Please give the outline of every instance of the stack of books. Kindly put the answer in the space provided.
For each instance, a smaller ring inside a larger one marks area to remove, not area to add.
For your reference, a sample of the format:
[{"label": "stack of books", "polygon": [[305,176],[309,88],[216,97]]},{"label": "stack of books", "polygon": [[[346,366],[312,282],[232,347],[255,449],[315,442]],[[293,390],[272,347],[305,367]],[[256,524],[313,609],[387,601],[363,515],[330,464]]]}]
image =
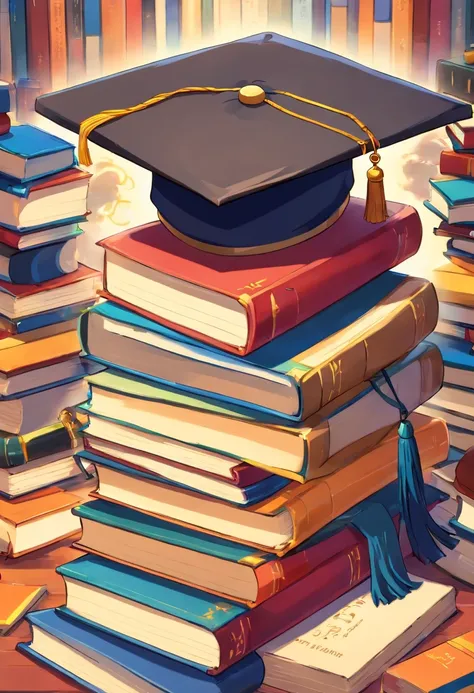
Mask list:
[{"label": "stack of books", "polygon": [[430,180],[431,190],[430,198],[424,205],[439,218],[440,222],[434,234],[448,239],[444,256],[450,261],[434,270],[433,281],[439,297],[439,321],[432,341],[440,348],[445,365],[444,384],[440,392],[421,410],[424,414],[443,416],[450,429],[452,445],[461,450],[467,450],[474,442],[474,358],[473,351],[474,329],[474,126],[473,119],[456,123],[446,128],[452,148],[441,153],[440,162],[440,177]]},{"label": "stack of books", "polygon": [[[79,523],[70,511],[79,499],[54,485],[71,479],[84,480],[84,471],[73,459],[73,448],[78,444],[76,431],[67,412],[60,421],[61,412],[86,400],[89,391],[84,377],[91,367],[80,358],[80,345],[77,334],[77,322],[81,312],[94,304],[101,274],[77,264],[76,240],[87,211],[86,201],[89,175],[75,166],[74,147],[68,143],[30,125],[12,125],[6,133],[0,136],[0,470],[1,517],[0,552],[16,556],[77,531]],[[0,85],[0,111],[9,112],[9,86]]]}]

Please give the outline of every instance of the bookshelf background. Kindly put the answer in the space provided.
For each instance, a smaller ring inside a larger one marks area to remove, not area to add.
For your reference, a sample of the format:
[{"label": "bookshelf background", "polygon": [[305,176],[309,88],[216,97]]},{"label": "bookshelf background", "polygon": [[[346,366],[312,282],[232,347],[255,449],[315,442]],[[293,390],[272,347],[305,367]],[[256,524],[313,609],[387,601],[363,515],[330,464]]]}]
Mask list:
[{"label": "bookshelf background", "polygon": [[36,96],[40,93],[58,89],[177,53],[267,30],[276,31],[332,50],[389,73],[429,86],[433,85],[437,60],[461,55],[473,43],[474,0],[0,0],[0,78],[11,83],[16,90],[17,118],[24,119],[32,111]]}]

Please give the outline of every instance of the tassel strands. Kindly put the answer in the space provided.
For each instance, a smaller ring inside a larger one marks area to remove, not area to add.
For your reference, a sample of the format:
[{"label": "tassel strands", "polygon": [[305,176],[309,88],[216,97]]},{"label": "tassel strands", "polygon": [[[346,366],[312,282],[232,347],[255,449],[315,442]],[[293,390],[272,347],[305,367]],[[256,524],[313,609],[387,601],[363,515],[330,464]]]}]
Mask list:
[{"label": "tassel strands", "polygon": [[384,175],[383,171],[378,165],[380,162],[381,158],[378,152],[373,152],[369,158],[373,166],[367,172],[368,183],[367,184],[367,190],[365,214],[365,220],[371,223],[377,223],[385,221],[388,217],[384,186]]}]

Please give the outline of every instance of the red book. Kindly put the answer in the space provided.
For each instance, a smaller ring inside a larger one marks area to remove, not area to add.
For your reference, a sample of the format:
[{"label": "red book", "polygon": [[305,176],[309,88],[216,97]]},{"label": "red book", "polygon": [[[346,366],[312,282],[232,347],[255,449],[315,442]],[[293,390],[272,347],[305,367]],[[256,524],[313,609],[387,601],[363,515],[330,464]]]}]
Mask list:
[{"label": "red book", "polygon": [[79,264],[79,268],[75,271],[55,279],[49,280],[40,284],[33,284],[29,285],[19,284],[13,284],[0,279],[0,291],[10,295],[18,299],[30,296],[38,293],[51,291],[51,290],[63,288],[84,280],[95,278],[100,279],[100,272]]},{"label": "red book", "polygon": [[474,149],[474,128],[473,121],[469,121],[469,126],[465,123],[455,123],[447,127],[448,135],[452,136],[461,146],[462,148],[467,150]]},{"label": "red book", "polygon": [[101,0],[102,51],[103,67],[104,74],[109,74],[123,69],[126,56],[126,0]]},{"label": "red book", "polygon": [[458,177],[474,177],[474,155],[468,153],[446,150],[441,153],[440,158],[440,172],[442,175],[446,175]]},{"label": "red book", "polygon": [[49,28],[49,21],[48,0],[27,0],[26,5],[27,49],[27,54],[28,76],[40,82],[42,93],[48,93],[51,89],[51,74]]},{"label": "red book", "polygon": [[63,0],[49,0],[50,49],[51,72],[52,90],[54,91],[66,88],[68,79],[68,65],[67,54],[66,31],[66,12]]},{"label": "red book", "polygon": [[[341,218],[328,230],[302,243],[268,254],[240,257],[215,255],[195,248],[178,239],[158,221],[111,237],[99,243],[107,251],[104,287],[108,296],[127,307],[178,331],[233,353],[248,354],[344,297],[385,271],[396,266],[417,252],[421,242],[422,225],[415,208],[389,202],[389,217],[384,223],[374,224],[364,221],[365,200],[353,198]],[[124,280],[120,265],[127,265],[126,271],[133,273],[135,286],[141,274],[146,274],[145,287],[134,292]],[[239,320],[238,334],[234,331],[227,342],[227,332],[236,329],[228,315],[224,326],[220,321],[222,304]],[[202,317],[193,308],[194,294],[197,294]],[[208,323],[215,321],[212,330],[223,337],[212,336]],[[160,306],[157,297],[160,289],[165,297]],[[170,300],[168,291],[170,285],[175,292]],[[151,301],[146,295],[151,291]]]},{"label": "red book", "polygon": [[415,0],[413,8],[413,36],[412,59],[412,68],[413,78],[418,81],[423,83],[427,81],[428,75],[428,62],[429,46],[430,24],[430,4],[431,0]]},{"label": "red book", "polygon": [[7,113],[0,113],[0,135],[2,135],[8,133],[10,129],[11,123],[9,116]]},{"label": "red book", "polygon": [[474,238],[474,226],[464,226],[461,224],[450,224],[444,221],[440,224],[439,228],[435,229],[435,235],[439,236],[473,240]]},{"label": "red book", "polygon": [[429,46],[429,52],[428,61],[430,70],[434,76],[436,68],[437,61],[441,59],[449,59],[451,52],[451,2],[448,0],[431,0],[430,21]]},{"label": "red book", "polygon": [[142,0],[126,0],[126,50],[128,59],[136,60],[141,56],[143,44],[142,36],[143,32],[142,9]]}]

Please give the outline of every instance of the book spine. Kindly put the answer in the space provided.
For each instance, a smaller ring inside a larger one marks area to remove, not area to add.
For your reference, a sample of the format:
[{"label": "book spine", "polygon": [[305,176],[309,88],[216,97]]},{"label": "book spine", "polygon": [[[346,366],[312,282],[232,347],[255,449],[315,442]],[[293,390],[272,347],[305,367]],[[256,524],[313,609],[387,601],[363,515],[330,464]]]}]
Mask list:
[{"label": "book spine", "polygon": [[[184,45],[189,46],[201,38],[202,30],[202,17],[201,0],[181,0],[181,37]],[[246,10],[247,14],[246,17],[249,26],[255,26],[258,22],[258,0],[242,0],[242,16]]]},{"label": "book spine", "polygon": [[[268,25],[271,30],[279,30],[286,31],[291,30],[292,24],[292,5],[291,0],[268,0]],[[313,5],[318,0],[313,0]]]},{"label": "book spine", "polygon": [[467,20],[467,0],[452,0],[451,21],[451,57],[458,57],[462,56],[466,46]]},{"label": "book spine", "polygon": [[10,131],[11,121],[9,115],[6,113],[0,113],[0,135],[6,134]]},{"label": "book spine", "polygon": [[86,75],[88,79],[94,79],[100,76],[102,71],[101,52],[101,31],[100,8],[100,0],[86,0],[84,8],[85,53]]},{"label": "book spine", "polygon": [[347,31],[348,35],[347,39],[348,51],[354,57],[358,57],[358,40],[360,0],[348,0],[347,9],[347,25],[348,23]]},{"label": "book spine", "polygon": [[412,58],[412,78],[417,81],[423,83],[427,81],[428,77],[429,33],[430,35],[430,0],[418,0],[414,3],[413,12],[413,35]]},{"label": "book spine", "polygon": [[[341,258],[335,257],[315,279],[313,266],[309,265],[284,280],[283,284],[273,286],[270,290],[262,290],[254,296],[243,294],[239,301],[247,308],[249,324],[249,341],[244,353],[249,353],[334,303],[383,272],[396,266],[416,253],[421,242],[422,226],[418,214],[411,208],[407,207],[404,211],[386,223],[392,226],[391,234],[385,226],[368,243],[353,247]],[[363,266],[368,268],[362,277],[358,268]],[[339,280],[343,273],[345,277],[344,287]],[[228,346],[219,345],[229,350]]]},{"label": "book spine", "polygon": [[[212,37],[214,33],[214,4],[213,0],[202,0],[202,36],[207,39]],[[272,2],[276,1],[278,4],[279,0],[269,0],[269,11]]]},{"label": "book spine", "polygon": [[[166,38],[166,28],[167,24],[166,7],[166,0],[155,0],[155,28],[156,40],[157,54],[164,55],[166,50],[167,43]],[[203,2],[210,3],[212,4],[213,0],[203,0]]]},{"label": "book spine", "polygon": [[181,39],[181,0],[165,0],[166,14],[166,43],[169,48],[176,49],[179,47]]},{"label": "book spine", "polygon": [[474,178],[474,155],[466,154],[462,154],[446,150],[441,153],[440,158],[440,174],[445,175],[459,177],[465,177]]},{"label": "book spine", "polygon": [[26,0],[10,0],[10,32],[12,55],[12,71],[14,82],[18,85],[19,79],[26,79],[28,75],[27,66],[27,45],[26,22]]},{"label": "book spine", "polygon": [[453,64],[448,61],[440,60],[437,64],[436,74],[437,90],[438,92],[450,95],[470,103],[474,103],[474,66],[468,65],[464,66]]},{"label": "book spine", "polygon": [[[155,0],[142,0],[142,33],[143,53],[147,59],[152,59],[155,57],[157,49],[157,44],[155,8]],[[199,2],[199,11],[200,9],[200,0]]]},{"label": "book spine", "polygon": [[73,446],[70,435],[62,424],[58,423],[36,431],[25,436],[15,436],[2,438],[0,448],[0,468],[14,468],[28,463],[46,456],[62,452],[66,453],[72,450]]},{"label": "book spine", "polygon": [[[247,612],[216,631],[215,635],[219,643],[221,659],[219,669],[208,672],[214,675],[223,671],[247,655],[332,602],[343,594],[369,577],[370,567],[367,545],[360,548],[339,554],[334,560],[318,567],[317,574],[311,572],[292,586],[278,593],[262,604]],[[317,580],[317,589],[314,588]]]},{"label": "book spine", "polygon": [[70,0],[66,4],[66,21],[67,43],[68,65],[68,80],[70,84],[78,83],[85,77],[86,67],[84,24],[84,7],[83,0]]},{"label": "book spine", "polygon": [[374,0],[374,22],[392,22],[392,0]]},{"label": "book spine", "polygon": [[41,91],[44,93],[51,91],[51,76],[50,53],[49,27],[48,8],[48,0],[27,0],[26,11],[27,41],[27,61],[28,75],[31,79],[38,80],[41,86]]},{"label": "book spine", "polygon": [[[142,14],[144,9],[142,5],[142,0],[126,0],[126,44],[127,60],[133,63],[138,62],[143,52],[143,39],[144,35],[143,18]],[[154,0],[153,1],[153,12],[154,10]],[[147,31],[149,30],[147,26]]]},{"label": "book spine", "polygon": [[397,76],[403,77],[407,77],[410,71],[412,59],[413,25],[413,20],[414,0],[394,0],[392,11],[392,65],[396,72]]},{"label": "book spine", "polygon": [[437,61],[441,59],[445,59],[449,58],[451,51],[451,3],[444,0],[431,0],[430,21],[429,48],[428,62],[429,64],[429,79],[434,77]]},{"label": "book spine", "polygon": [[345,55],[347,51],[348,27],[348,17],[347,6],[332,5],[331,10],[331,23],[330,38],[331,50],[343,55]]},{"label": "book spine", "polygon": [[292,24],[293,32],[299,39],[311,41],[313,35],[312,26],[312,9],[311,0],[292,0]]},{"label": "book spine", "polygon": [[61,0],[49,0],[49,20],[50,42],[51,82],[51,87],[53,91],[60,90],[66,88],[68,75],[67,68],[66,24],[66,16],[64,2]]},{"label": "book spine", "polygon": [[118,70],[122,67],[125,61],[126,53],[126,9],[125,0],[101,0],[102,51],[103,69],[105,74],[109,74]]},{"label": "book spine", "polygon": [[391,70],[391,56],[392,32],[391,21],[374,21],[374,41],[373,54],[377,64],[380,65],[380,69],[386,71]]},{"label": "book spine", "polygon": [[432,284],[426,284],[418,294],[400,304],[400,310],[391,320],[386,322],[383,328],[354,342],[335,359],[329,360],[319,368],[303,373],[300,382],[302,409],[302,419],[319,410],[334,400],[340,395],[374,376],[380,369],[380,363],[391,363],[398,360],[414,348],[434,330],[438,319],[438,302],[436,292]]},{"label": "book spine", "polygon": [[9,264],[9,276],[0,278],[16,284],[36,284],[57,278],[77,269],[77,263],[66,268],[62,266],[62,260],[61,256],[66,245],[69,241],[61,243],[56,243],[29,250],[21,251],[11,256]]},{"label": "book spine", "polygon": [[359,0],[359,15],[358,38],[358,57],[370,64],[373,62],[374,38],[374,0]]},{"label": "book spine", "polygon": [[12,51],[10,31],[10,23],[9,0],[0,0],[0,79],[7,82],[11,83],[13,80],[12,55]]},{"label": "book spine", "polygon": [[312,5],[312,32],[313,42],[320,46],[325,45],[326,41],[327,13],[327,7],[326,0],[313,0]]}]

